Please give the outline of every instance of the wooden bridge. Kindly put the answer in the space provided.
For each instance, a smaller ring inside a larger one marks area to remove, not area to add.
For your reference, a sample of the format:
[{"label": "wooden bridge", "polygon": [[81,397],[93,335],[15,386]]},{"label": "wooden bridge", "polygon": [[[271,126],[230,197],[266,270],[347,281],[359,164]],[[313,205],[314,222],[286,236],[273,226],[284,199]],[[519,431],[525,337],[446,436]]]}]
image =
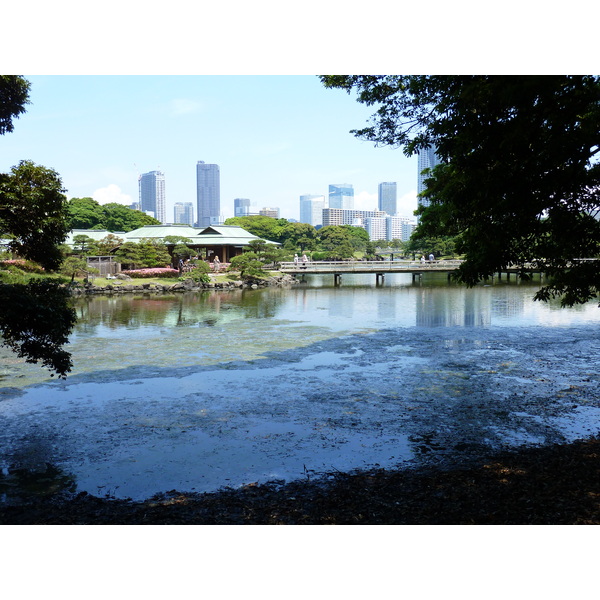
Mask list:
[{"label": "wooden bridge", "polygon": [[[412,275],[413,281],[426,273],[447,273],[450,280],[451,273],[462,264],[461,260],[422,261],[400,260],[376,261],[358,261],[332,261],[284,262],[280,263],[279,271],[293,275],[316,275],[333,274],[335,284],[340,285],[342,274],[352,274],[371,273],[376,275],[376,283],[384,282],[385,273],[408,273]],[[503,270],[509,278],[511,273],[518,274],[519,268]]]}]

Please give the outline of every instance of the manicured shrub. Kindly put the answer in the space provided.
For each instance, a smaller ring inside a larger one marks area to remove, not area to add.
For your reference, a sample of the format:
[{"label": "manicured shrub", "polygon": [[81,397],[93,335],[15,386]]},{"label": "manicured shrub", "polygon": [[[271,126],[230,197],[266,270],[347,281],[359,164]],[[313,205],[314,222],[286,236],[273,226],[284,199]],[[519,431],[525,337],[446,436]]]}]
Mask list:
[{"label": "manicured shrub", "polygon": [[167,268],[144,268],[146,269],[127,270],[123,270],[122,273],[129,276],[133,278],[174,278],[179,276],[179,273],[177,269]]}]

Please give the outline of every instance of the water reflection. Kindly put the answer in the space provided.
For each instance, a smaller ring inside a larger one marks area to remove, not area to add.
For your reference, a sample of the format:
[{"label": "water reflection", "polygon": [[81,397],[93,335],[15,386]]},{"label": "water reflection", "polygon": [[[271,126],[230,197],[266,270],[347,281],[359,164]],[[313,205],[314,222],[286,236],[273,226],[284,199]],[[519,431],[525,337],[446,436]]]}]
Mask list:
[{"label": "water reflection", "polygon": [[257,480],[300,477],[303,472],[428,462],[480,456],[490,449],[527,443],[548,443],[594,433],[600,426],[600,349],[598,342],[600,311],[594,303],[568,310],[531,301],[538,285],[511,282],[467,289],[441,280],[413,282],[409,278],[388,276],[382,286],[362,281],[353,286],[346,276],[342,287],[308,281],[292,288],[220,291],[167,296],[148,294],[88,298],[75,301],[80,319],[71,343],[76,371],[65,382],[47,381],[38,367],[9,362],[0,385],[0,445],[5,475],[33,470],[52,480],[47,463],[74,475],[79,490],[119,490],[119,494],[142,497],[167,489],[205,490]]}]

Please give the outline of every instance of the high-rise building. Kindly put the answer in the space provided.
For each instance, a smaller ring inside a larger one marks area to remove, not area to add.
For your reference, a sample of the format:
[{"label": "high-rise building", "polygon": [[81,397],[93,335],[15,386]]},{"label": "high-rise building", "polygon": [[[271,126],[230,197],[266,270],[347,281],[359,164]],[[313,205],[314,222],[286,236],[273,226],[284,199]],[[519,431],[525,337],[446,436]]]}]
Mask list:
[{"label": "high-rise building", "polygon": [[151,215],[162,223],[166,223],[166,207],[165,184],[165,177],[163,173],[159,171],[153,171],[139,175],[139,199],[141,211]]},{"label": "high-rise building", "polygon": [[386,213],[391,216],[395,216],[397,212],[397,186],[396,182],[381,182],[378,187],[378,209]]},{"label": "high-rise building", "polygon": [[191,226],[194,224],[194,217],[193,202],[176,202],[174,205],[174,223],[179,224],[187,224]]},{"label": "high-rise building", "polygon": [[264,216],[266,216],[279,219],[280,214],[280,209],[278,208],[274,208],[264,207],[259,211],[259,215]]},{"label": "high-rise building", "polygon": [[250,215],[250,200],[245,198],[235,198],[234,201],[234,216],[237,217],[246,216]]},{"label": "high-rise building", "polygon": [[394,239],[398,239],[404,241],[408,241],[416,226],[416,222],[406,217],[388,216],[386,219],[386,234],[385,239],[390,241]]},{"label": "high-rise building", "polygon": [[215,164],[207,164],[203,161],[198,161],[197,166],[197,222],[199,227],[206,227],[219,223],[221,219],[220,212],[220,177],[219,166]]},{"label": "high-rise building", "polygon": [[336,225],[350,225],[364,227],[365,219],[369,218],[386,217],[385,213],[381,211],[369,211],[351,210],[326,208],[322,210],[323,216],[323,226]]},{"label": "high-rise building", "polygon": [[376,240],[381,240],[386,239],[386,217],[367,217],[364,221],[364,227],[369,235],[369,238],[371,241]]},{"label": "high-rise building", "polygon": [[429,145],[429,147],[419,150],[418,159],[418,204],[424,206],[429,206],[429,201],[427,198],[420,195],[426,188],[424,181],[431,175],[427,174],[423,174],[423,170],[428,169],[433,169],[436,165],[440,164],[440,160],[435,151],[435,147]]},{"label": "high-rise building", "polygon": [[336,184],[334,185],[329,185],[329,198],[328,207],[331,208],[350,210],[354,210],[354,192],[352,184]]},{"label": "high-rise building", "polygon": [[315,227],[323,224],[323,210],[325,207],[325,197],[322,195],[315,195],[308,194],[300,196],[300,222],[309,224]]}]

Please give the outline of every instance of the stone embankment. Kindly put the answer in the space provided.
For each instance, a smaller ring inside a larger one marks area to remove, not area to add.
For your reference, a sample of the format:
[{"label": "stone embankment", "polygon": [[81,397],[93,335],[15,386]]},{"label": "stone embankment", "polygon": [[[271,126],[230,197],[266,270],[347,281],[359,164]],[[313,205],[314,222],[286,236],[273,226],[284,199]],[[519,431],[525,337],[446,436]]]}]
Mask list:
[{"label": "stone embankment", "polygon": [[294,277],[287,274],[283,274],[262,279],[223,281],[212,281],[208,283],[198,282],[191,279],[180,280],[175,283],[151,283],[135,284],[132,278],[125,276],[119,276],[118,282],[102,286],[97,286],[91,283],[86,283],[80,286],[71,286],[72,295],[105,294],[138,293],[164,293],[195,292],[219,289],[238,289],[245,288],[256,289],[260,287],[277,286],[288,286],[297,283]]}]

